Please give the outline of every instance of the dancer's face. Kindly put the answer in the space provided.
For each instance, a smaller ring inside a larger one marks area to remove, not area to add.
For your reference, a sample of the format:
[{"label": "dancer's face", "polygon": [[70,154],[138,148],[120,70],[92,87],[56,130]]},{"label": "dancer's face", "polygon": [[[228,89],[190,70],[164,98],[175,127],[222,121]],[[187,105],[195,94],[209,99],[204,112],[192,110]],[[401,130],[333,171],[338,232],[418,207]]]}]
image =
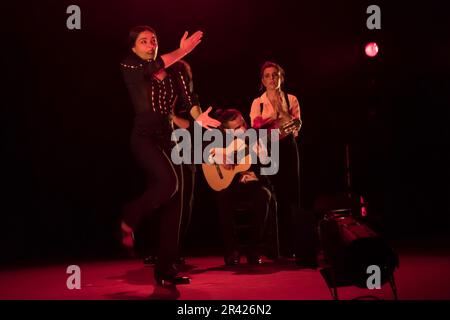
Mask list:
[{"label": "dancer's face", "polygon": [[155,34],[149,31],[142,31],[138,36],[135,42],[135,46],[131,50],[138,55],[141,59],[148,60],[152,59],[153,60],[157,57],[158,45],[157,38]]}]

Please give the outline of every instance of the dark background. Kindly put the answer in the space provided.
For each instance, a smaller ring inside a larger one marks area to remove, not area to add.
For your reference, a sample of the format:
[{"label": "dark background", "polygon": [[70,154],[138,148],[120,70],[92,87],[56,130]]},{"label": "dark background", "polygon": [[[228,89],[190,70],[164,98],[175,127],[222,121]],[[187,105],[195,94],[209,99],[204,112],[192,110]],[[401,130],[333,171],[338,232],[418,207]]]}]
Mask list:
[{"label": "dark background", "polygon": [[[130,27],[142,24],[151,25],[157,30],[161,54],[177,48],[183,31],[205,31],[203,42],[186,59],[192,66],[196,91],[203,107],[235,107],[247,114],[252,100],[259,95],[259,66],[266,60],[276,61],[286,69],[286,90],[299,98],[303,121],[300,143],[302,174],[302,204],[309,210],[319,195],[345,191],[345,144],[350,146],[354,192],[366,196],[373,214],[381,217],[384,235],[393,239],[407,239],[449,235],[448,124],[450,53],[448,6],[444,1],[409,2],[351,1],[233,1],[229,0],[165,1],[74,1],[16,3],[3,10],[2,45],[2,62],[3,66],[1,200],[0,262],[6,263],[75,257],[114,257],[121,251],[115,236],[123,203],[140,192],[142,178],[128,149],[128,139],[134,115],[117,65],[127,52],[127,34]],[[212,196],[199,170],[195,209],[187,244],[191,254],[216,252],[219,245],[216,211]],[[371,3],[381,6],[382,30],[368,30],[366,9]],[[68,30],[66,9],[71,3],[81,6],[81,30]],[[381,49],[377,57],[371,59],[364,55],[364,45],[375,40]]]}]

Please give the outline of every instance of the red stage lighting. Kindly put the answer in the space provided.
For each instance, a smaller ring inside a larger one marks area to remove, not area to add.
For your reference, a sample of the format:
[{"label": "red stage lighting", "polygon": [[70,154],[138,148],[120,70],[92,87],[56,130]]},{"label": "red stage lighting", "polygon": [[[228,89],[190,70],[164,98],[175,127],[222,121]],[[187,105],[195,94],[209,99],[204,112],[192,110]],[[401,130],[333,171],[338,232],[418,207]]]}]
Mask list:
[{"label": "red stage lighting", "polygon": [[371,57],[375,57],[377,55],[378,51],[378,45],[374,42],[369,42],[365,47],[365,52],[367,56]]}]

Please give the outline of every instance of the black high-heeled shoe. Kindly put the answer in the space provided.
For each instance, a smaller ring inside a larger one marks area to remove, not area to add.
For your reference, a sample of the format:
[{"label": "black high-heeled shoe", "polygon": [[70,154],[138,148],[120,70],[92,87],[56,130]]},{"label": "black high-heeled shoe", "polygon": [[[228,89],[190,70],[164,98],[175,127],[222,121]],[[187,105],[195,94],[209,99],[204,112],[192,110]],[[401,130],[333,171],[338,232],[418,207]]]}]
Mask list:
[{"label": "black high-heeled shoe", "polygon": [[155,274],[155,280],[157,285],[162,286],[170,286],[181,285],[190,284],[191,282],[191,278],[186,276],[178,276],[164,277],[160,275]]},{"label": "black high-heeled shoe", "polygon": [[251,265],[258,265],[262,264],[262,260],[260,256],[258,255],[250,254],[248,255],[247,256],[247,263]]},{"label": "black high-heeled shoe", "polygon": [[[144,265],[155,265],[158,261],[158,257],[153,255],[146,256],[143,260]],[[175,264],[180,267],[186,266],[186,262],[184,257],[180,257],[176,260]]]}]

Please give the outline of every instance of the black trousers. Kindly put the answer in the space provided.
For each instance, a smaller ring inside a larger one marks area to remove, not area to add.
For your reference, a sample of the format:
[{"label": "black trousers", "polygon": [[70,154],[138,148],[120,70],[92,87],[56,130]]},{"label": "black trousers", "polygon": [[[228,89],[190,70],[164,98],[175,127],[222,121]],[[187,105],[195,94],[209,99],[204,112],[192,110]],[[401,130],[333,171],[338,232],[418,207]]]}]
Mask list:
[{"label": "black trousers", "polygon": [[233,215],[236,207],[244,202],[250,203],[251,213],[250,225],[251,224],[249,239],[249,252],[246,254],[260,254],[263,238],[264,226],[268,215],[269,205],[271,195],[269,190],[264,188],[262,184],[258,182],[239,183],[235,182],[227,188],[217,193],[217,197],[219,210],[219,219],[221,227],[224,249],[224,253],[225,257],[229,256],[237,247],[237,241],[235,232],[234,219]]},{"label": "black trousers", "polygon": [[[179,238],[179,255],[183,257],[186,253],[185,243],[190,225],[194,200],[194,194],[196,169],[194,165],[182,164],[183,176],[184,183],[183,186],[183,202]],[[137,236],[137,240],[142,256],[147,257],[151,256],[153,257],[157,257],[157,253],[159,238],[160,213],[157,208],[155,213],[149,216],[146,216],[142,223]]]},{"label": "black trousers", "polygon": [[289,136],[284,139],[280,140],[279,150],[280,154],[279,163],[279,170],[276,175],[270,176],[270,180],[272,181],[277,198],[280,251],[282,256],[292,256],[296,250],[296,239],[298,232],[296,227],[300,208],[299,171],[299,156],[297,144],[293,136]]},{"label": "black trousers", "polygon": [[194,193],[195,185],[196,169],[195,165],[190,165],[182,164],[184,182],[183,189],[183,204],[181,221],[180,230],[180,254],[184,255],[186,250],[185,245],[185,240],[187,236],[191,220],[194,202]]},{"label": "black trousers", "polygon": [[316,260],[316,243],[317,239],[315,218],[313,212],[304,210],[304,208],[300,202],[300,171],[298,146],[293,136],[290,136],[280,141],[280,164],[278,173],[270,178],[273,183],[277,199],[278,209],[279,241],[281,255],[289,257],[295,254],[297,260],[306,263],[314,263]]},{"label": "black trousers", "polygon": [[125,206],[124,211],[123,221],[133,229],[137,230],[144,219],[150,215],[155,214],[159,215],[157,220],[159,225],[157,247],[158,262],[155,267],[155,272],[162,276],[170,277],[176,275],[177,271],[174,266],[178,253],[180,222],[183,203],[183,172],[180,165],[174,165],[170,159],[171,150],[174,145],[170,140],[171,131],[167,130],[156,131],[153,127],[139,125],[135,125],[131,137],[131,149],[136,160],[145,173],[146,179],[146,188],[140,196]]}]

